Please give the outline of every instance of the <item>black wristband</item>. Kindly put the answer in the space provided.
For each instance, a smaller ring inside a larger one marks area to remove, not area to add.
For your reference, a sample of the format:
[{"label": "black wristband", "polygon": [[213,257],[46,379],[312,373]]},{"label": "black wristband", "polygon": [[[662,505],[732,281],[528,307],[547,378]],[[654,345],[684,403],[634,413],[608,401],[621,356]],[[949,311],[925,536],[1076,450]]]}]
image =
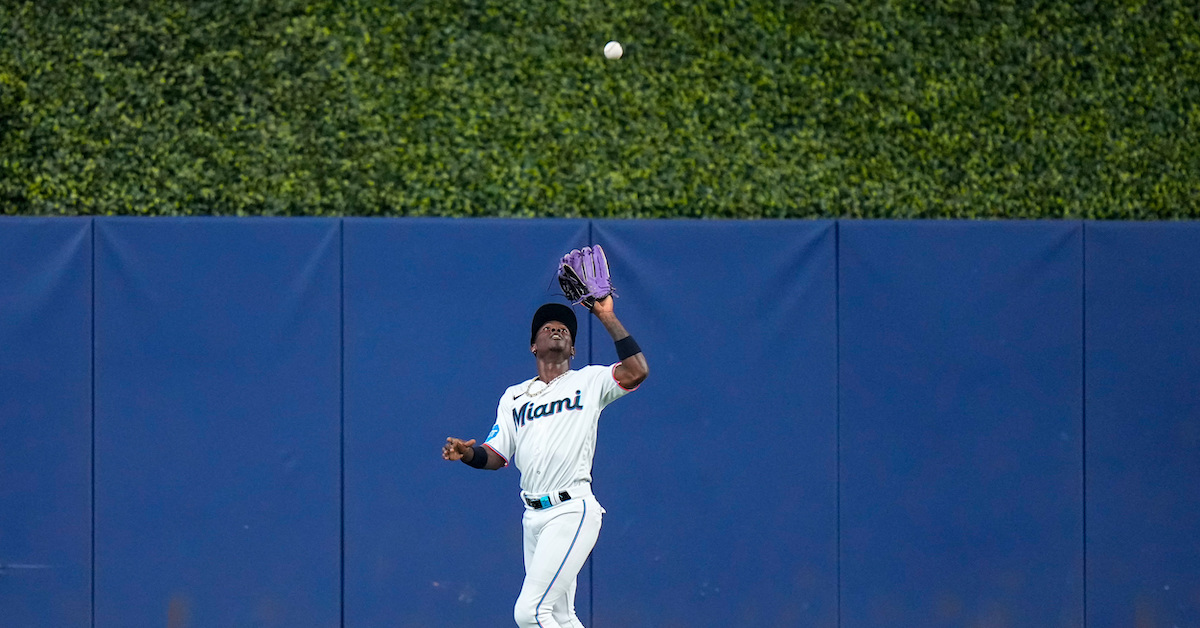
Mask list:
[{"label": "black wristband", "polygon": [[618,357],[622,361],[637,354],[642,352],[642,351],[632,336],[628,336],[615,342],[615,346]]},{"label": "black wristband", "polygon": [[472,449],[474,453],[473,457],[469,462],[463,457],[463,462],[469,466],[479,469],[483,469],[486,468],[488,461],[488,450],[482,446],[474,446]]}]

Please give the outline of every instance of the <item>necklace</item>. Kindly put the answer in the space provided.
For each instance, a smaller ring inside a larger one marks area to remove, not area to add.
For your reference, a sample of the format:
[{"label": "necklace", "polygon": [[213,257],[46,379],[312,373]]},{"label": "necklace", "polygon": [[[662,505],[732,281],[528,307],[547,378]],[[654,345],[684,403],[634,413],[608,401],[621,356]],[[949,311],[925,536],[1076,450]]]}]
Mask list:
[{"label": "necklace", "polygon": [[534,386],[542,380],[536,378],[528,384],[526,391],[526,395],[530,397],[536,397],[544,393],[555,383],[571,371],[567,370],[549,382],[544,384],[537,392],[533,392]]}]

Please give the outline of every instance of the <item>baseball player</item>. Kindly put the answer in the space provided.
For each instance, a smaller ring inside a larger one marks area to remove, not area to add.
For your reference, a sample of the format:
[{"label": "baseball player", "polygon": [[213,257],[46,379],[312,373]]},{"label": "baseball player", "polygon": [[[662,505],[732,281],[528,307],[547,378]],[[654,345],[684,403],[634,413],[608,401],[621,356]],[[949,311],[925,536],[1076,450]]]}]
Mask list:
[{"label": "baseball player", "polygon": [[592,365],[571,371],[570,362],[575,355],[577,319],[570,307],[555,303],[544,304],[533,314],[530,349],[536,360],[537,376],[508,388],[499,400],[496,421],[483,445],[450,437],[441,451],[445,460],[461,460],[473,468],[498,470],[512,461],[521,472],[521,496],[525,505],[523,535],[525,578],[513,614],[519,627],[557,628],[561,627],[584,628],[574,610],[576,577],[596,543],[604,511],[591,492],[591,473],[600,413],[608,404],[636,389],[648,375],[648,364],[639,347],[615,315],[611,296],[593,302],[590,309],[615,341],[619,362],[610,366]]}]

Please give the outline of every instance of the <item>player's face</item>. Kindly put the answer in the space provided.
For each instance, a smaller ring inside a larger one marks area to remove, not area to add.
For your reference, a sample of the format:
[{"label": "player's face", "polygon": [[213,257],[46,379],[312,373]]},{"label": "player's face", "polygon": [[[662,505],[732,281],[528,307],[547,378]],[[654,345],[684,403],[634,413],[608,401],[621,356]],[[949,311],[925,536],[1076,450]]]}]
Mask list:
[{"label": "player's face", "polygon": [[534,348],[536,353],[558,351],[573,355],[573,346],[570,332],[566,325],[556,321],[547,321],[540,329],[536,337]]}]

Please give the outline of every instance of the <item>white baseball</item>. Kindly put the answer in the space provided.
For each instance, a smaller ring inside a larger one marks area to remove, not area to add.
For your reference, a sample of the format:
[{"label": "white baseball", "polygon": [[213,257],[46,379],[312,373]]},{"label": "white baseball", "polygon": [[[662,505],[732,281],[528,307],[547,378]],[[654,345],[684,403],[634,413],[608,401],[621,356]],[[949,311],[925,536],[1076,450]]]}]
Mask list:
[{"label": "white baseball", "polygon": [[609,41],[604,47],[603,51],[606,58],[612,60],[619,59],[623,53],[623,49],[620,43],[616,41]]}]

